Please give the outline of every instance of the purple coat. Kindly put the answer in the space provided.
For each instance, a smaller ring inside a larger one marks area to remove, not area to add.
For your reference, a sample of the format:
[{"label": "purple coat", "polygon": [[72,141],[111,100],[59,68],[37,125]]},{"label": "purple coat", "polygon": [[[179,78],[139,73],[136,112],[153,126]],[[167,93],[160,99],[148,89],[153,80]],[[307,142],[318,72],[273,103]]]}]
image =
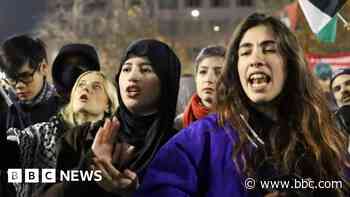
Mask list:
[{"label": "purple coat", "polygon": [[244,178],[238,172],[234,165],[232,158],[233,143],[237,140],[237,133],[230,127],[220,128],[217,123],[218,115],[210,115],[192,124],[188,128],[184,129],[175,136],[166,144],[161,148],[145,173],[140,187],[135,196],[155,197],[164,196],[171,197],[194,196],[211,196],[230,197],[259,196],[252,194],[248,195],[244,187]]}]

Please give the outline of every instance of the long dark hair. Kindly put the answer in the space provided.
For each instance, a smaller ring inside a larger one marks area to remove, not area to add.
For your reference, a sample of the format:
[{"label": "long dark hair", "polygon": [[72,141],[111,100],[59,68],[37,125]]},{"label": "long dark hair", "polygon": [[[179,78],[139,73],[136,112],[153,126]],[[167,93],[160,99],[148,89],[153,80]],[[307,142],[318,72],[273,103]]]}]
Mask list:
[{"label": "long dark hair", "polygon": [[[217,104],[217,110],[219,114],[219,124],[224,127],[224,123],[229,122],[232,127],[236,129],[239,137],[239,142],[234,145],[233,159],[237,167],[247,176],[256,174],[256,169],[251,161],[254,159],[248,147],[251,145],[247,135],[248,130],[247,126],[241,116],[248,118],[252,115],[252,111],[249,105],[249,99],[244,92],[239,79],[237,66],[238,58],[238,48],[244,34],[250,29],[257,26],[262,25],[269,27],[273,32],[277,40],[279,49],[284,59],[286,66],[287,77],[283,88],[280,94],[277,98],[277,120],[278,126],[273,127],[263,135],[268,135],[268,140],[264,143],[268,146],[269,157],[277,167],[280,172],[287,174],[292,173],[302,175],[311,175],[312,178],[342,178],[344,181],[345,167],[349,167],[349,157],[347,151],[347,141],[344,135],[336,129],[331,113],[327,106],[325,98],[319,85],[308,68],[301,48],[296,37],[282,22],[275,18],[262,14],[254,13],[244,20],[236,29],[229,44],[222,76],[218,83]],[[307,157],[308,162],[299,165],[300,153],[298,150],[303,150]],[[312,169],[312,172],[306,172],[306,169]]]}]

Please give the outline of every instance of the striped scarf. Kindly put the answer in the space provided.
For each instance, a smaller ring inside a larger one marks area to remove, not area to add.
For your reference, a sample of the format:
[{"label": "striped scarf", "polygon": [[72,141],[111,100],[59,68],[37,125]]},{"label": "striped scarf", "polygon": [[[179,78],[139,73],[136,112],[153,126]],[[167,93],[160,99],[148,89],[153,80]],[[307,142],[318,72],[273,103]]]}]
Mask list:
[{"label": "striped scarf", "polygon": [[31,107],[43,102],[44,101],[48,100],[55,92],[55,90],[53,86],[49,84],[48,83],[45,79],[44,82],[43,87],[40,93],[35,97],[32,100],[28,101],[18,101],[21,105],[25,105],[26,106]]}]

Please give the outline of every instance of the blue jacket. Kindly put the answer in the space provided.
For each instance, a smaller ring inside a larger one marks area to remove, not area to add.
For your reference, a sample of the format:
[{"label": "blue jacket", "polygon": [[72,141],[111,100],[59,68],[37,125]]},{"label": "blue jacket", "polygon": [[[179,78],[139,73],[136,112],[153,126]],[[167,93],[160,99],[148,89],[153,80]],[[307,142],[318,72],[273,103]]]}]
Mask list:
[{"label": "blue jacket", "polygon": [[213,196],[228,197],[259,196],[255,194],[249,194],[245,191],[244,184],[244,178],[238,172],[232,159],[233,144],[237,139],[237,133],[230,127],[221,128],[217,123],[217,115],[210,115],[194,123],[189,127],[180,132],[161,148],[155,158],[150,164],[144,176],[140,187],[135,196],[139,197],[143,196],[147,197],[156,196],[178,197],[187,196]]}]

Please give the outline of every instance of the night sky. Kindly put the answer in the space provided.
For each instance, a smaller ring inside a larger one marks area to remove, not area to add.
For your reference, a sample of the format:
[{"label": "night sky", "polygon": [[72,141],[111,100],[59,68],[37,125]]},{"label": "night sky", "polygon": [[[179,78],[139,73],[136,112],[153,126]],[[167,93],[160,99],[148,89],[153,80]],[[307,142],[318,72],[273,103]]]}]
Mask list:
[{"label": "night sky", "polygon": [[29,33],[31,30],[37,23],[45,12],[46,4],[44,2],[48,0],[0,0],[0,42],[4,41],[8,37],[14,34]]}]

